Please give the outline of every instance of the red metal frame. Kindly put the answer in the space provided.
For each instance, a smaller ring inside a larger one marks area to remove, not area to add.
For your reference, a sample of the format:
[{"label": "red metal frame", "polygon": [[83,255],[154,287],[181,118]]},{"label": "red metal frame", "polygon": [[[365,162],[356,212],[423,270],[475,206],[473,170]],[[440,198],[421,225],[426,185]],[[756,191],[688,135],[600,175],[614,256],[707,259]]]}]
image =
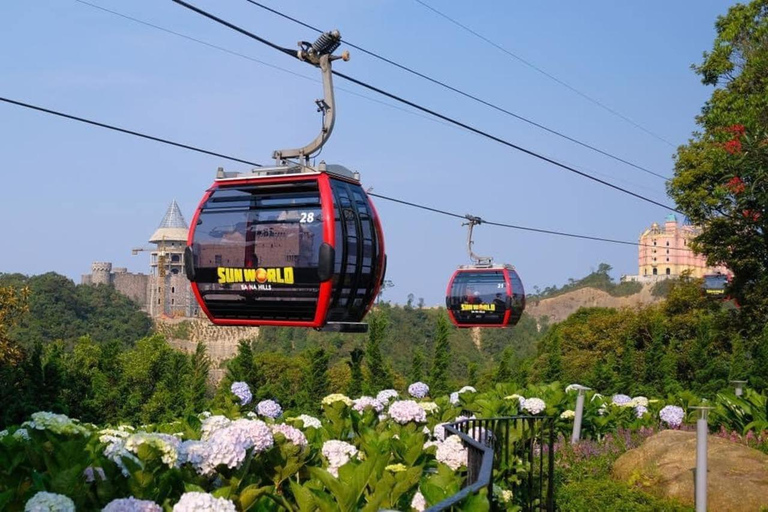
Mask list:
[{"label": "red metal frame", "polygon": [[[473,268],[471,269],[457,269],[450,278],[446,291],[446,297],[451,298],[451,289],[457,275],[462,273],[493,272],[497,272],[501,270],[503,273],[506,285],[506,293],[507,297],[512,297],[512,287],[508,268],[490,268],[486,269],[480,268]],[[511,314],[511,309],[507,309],[502,323],[498,324],[462,324],[458,323],[451,309],[447,308],[449,318],[454,325],[459,328],[472,328],[476,327],[485,328],[504,328],[509,327],[509,322]]]}]

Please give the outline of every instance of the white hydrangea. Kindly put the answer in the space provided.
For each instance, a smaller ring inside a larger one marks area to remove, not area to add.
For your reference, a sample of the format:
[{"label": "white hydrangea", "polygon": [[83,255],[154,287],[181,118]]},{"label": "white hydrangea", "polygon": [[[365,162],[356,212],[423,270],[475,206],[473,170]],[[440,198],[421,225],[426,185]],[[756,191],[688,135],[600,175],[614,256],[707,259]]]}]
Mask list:
[{"label": "white hydrangea", "polygon": [[116,499],[107,504],[101,512],[162,512],[162,507],[152,501],[146,500],[140,500],[133,497]]},{"label": "white hydrangea", "polygon": [[174,436],[168,434],[139,432],[131,435],[125,440],[125,449],[137,455],[140,446],[145,444],[153,447],[157,449],[161,452],[161,461],[170,467],[176,467],[178,460],[178,449],[180,445],[180,440]]},{"label": "white hydrangea", "polygon": [[560,415],[560,419],[567,420],[574,419],[575,417],[575,411],[571,410],[564,410]]},{"label": "white hydrangea", "polygon": [[649,401],[647,397],[642,396],[639,396],[632,398],[631,405],[635,407],[638,406],[648,407],[649,403]]},{"label": "white hydrangea", "polygon": [[202,422],[201,427],[201,440],[208,440],[217,430],[228,427],[233,422],[224,416],[220,415],[206,417]]},{"label": "white hydrangea", "polygon": [[126,440],[131,434],[122,430],[104,429],[100,433],[99,441],[106,445],[103,453],[105,457],[112,461],[120,468],[122,473],[126,477],[130,477],[130,472],[122,459],[128,459],[140,466],[142,465],[140,461],[134,454],[127,450],[125,444]]},{"label": "white hydrangea", "polygon": [[387,404],[391,400],[398,397],[399,395],[397,391],[393,389],[386,389],[381,391],[377,394],[376,399],[383,404]]},{"label": "white hydrangea", "polygon": [[75,507],[74,503],[69,497],[59,494],[41,491],[36,493],[31,499],[26,502],[24,512],[75,512]]},{"label": "white hydrangea", "polygon": [[523,409],[527,411],[533,415],[538,415],[546,409],[546,405],[544,401],[538,398],[527,398],[522,406]]},{"label": "white hydrangea", "polygon": [[358,451],[356,447],[346,442],[335,440],[329,440],[324,443],[322,447],[321,452],[328,461],[329,465],[328,470],[334,477],[338,477],[338,469],[347,463],[353,456],[357,455]]},{"label": "white hydrangea", "polygon": [[281,433],[287,440],[295,445],[303,447],[307,446],[308,442],[306,437],[303,432],[296,428],[286,424],[275,424],[270,426],[273,434]]},{"label": "white hydrangea", "polygon": [[377,399],[369,396],[363,396],[353,401],[353,409],[361,413],[368,408],[373,409],[377,413],[382,412],[384,408],[384,404]]},{"label": "white hydrangea", "polygon": [[461,440],[458,435],[451,435],[443,442],[439,444],[436,454],[436,459],[440,462],[445,464],[455,471],[467,464],[468,453]]},{"label": "white hydrangea", "polygon": [[413,497],[410,505],[412,509],[414,509],[419,512],[423,512],[426,508],[427,504],[425,498],[421,492],[417,491]]},{"label": "white hydrangea", "polygon": [[9,431],[7,429],[3,429],[5,430],[0,431],[0,440],[1,440],[5,437],[9,435]]},{"label": "white hydrangea", "polygon": [[24,428],[18,428],[20,429],[16,430],[12,436],[15,440],[20,441],[29,441],[30,439],[29,432]]},{"label": "white hydrangea", "polygon": [[204,441],[186,441],[181,444],[179,458],[181,464],[188,463],[192,465],[199,474],[208,476],[213,474],[217,466],[224,465],[230,468],[239,468],[245,459],[247,450],[252,449],[258,453],[266,450],[274,444],[274,438],[269,427],[262,420],[238,419],[226,427],[216,430],[210,438]]},{"label": "white hydrangea", "polygon": [[236,512],[236,507],[233,502],[225,498],[217,498],[207,493],[195,492],[189,492],[182,495],[180,499],[173,508],[173,512]]},{"label": "white hydrangea", "polygon": [[408,391],[412,397],[420,399],[426,397],[429,393],[429,386],[422,382],[417,382],[410,385],[409,384]]},{"label": "white hydrangea", "polygon": [[433,433],[434,438],[438,440],[438,441],[442,441],[445,439],[446,433],[445,427],[446,423],[441,423],[434,426]]},{"label": "white hydrangea", "polygon": [[463,386],[459,391],[451,393],[449,397],[450,403],[455,406],[460,405],[460,400],[458,396],[465,392],[476,392],[475,388],[471,386]]},{"label": "white hydrangea", "polygon": [[317,418],[309,415],[303,414],[295,418],[302,421],[305,429],[308,428],[313,428],[318,429],[322,428],[322,422]]},{"label": "white hydrangea", "polygon": [[69,417],[63,414],[56,414],[49,412],[36,412],[31,415],[31,421],[27,421],[22,425],[38,430],[48,430],[56,434],[69,435],[86,435],[90,433],[88,429]]},{"label": "white hydrangea", "polygon": [[352,400],[345,395],[336,393],[335,394],[331,394],[323,398],[322,403],[324,405],[328,405],[332,404],[336,402],[342,402],[346,405],[351,407],[353,404]]},{"label": "white hydrangea", "polygon": [[418,404],[427,414],[431,414],[439,412],[440,407],[434,402],[419,402]]},{"label": "white hydrangea", "polygon": [[506,489],[505,489],[501,491],[500,496],[502,502],[505,503],[510,503],[514,497],[513,491]]},{"label": "white hydrangea", "polygon": [[388,410],[388,414],[396,423],[405,424],[411,422],[423,423],[427,421],[424,409],[420,407],[418,403],[412,400],[405,400],[401,401],[396,401],[391,404]]}]

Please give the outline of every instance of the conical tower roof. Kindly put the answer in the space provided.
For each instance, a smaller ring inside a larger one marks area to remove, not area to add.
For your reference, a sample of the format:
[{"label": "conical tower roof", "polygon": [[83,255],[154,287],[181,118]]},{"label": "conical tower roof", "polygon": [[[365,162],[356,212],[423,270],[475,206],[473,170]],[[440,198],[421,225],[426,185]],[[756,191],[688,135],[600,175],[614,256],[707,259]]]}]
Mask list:
[{"label": "conical tower roof", "polygon": [[179,206],[175,199],[169,206],[158,228],[149,240],[150,243],[159,243],[163,241],[170,242],[186,242],[188,235],[188,226],[182,214]]}]

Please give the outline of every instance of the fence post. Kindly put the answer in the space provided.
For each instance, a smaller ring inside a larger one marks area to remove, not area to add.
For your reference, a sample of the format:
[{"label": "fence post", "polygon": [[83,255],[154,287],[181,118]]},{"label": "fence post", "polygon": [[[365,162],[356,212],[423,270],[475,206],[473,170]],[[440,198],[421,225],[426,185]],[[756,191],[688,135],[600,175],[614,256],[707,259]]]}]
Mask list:
[{"label": "fence post", "polygon": [[707,406],[690,407],[701,412],[696,424],[697,430],[695,481],[695,508],[696,512],[706,512],[707,508],[707,474],[708,470],[707,465],[708,423],[708,414],[711,407]]},{"label": "fence post", "polygon": [[591,389],[587,387],[575,384],[571,386],[578,391],[572,435],[571,440],[572,443],[578,443],[580,436],[582,421],[585,398],[585,393]]}]

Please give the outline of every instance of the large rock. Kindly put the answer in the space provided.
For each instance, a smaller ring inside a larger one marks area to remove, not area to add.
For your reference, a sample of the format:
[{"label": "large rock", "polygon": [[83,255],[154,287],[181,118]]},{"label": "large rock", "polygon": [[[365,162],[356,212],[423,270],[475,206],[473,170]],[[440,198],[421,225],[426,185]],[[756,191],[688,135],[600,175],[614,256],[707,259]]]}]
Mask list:
[{"label": "large rock", "polygon": [[[659,496],[671,498],[685,504],[694,505],[694,473],[696,453],[696,433],[666,430],[647,439],[641,446],[622,455],[614,464],[613,473],[616,478],[642,487],[648,492]],[[718,512],[722,511],[757,512],[763,507],[768,507],[768,455],[745,446],[718,437],[708,436],[708,510]]]}]

